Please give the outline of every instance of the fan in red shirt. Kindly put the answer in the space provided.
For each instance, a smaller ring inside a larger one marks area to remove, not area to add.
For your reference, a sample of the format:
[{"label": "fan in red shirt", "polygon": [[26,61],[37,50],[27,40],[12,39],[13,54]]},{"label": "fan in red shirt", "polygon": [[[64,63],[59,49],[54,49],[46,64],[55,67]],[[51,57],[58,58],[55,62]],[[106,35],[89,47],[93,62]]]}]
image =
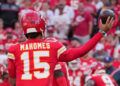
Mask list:
[{"label": "fan in red shirt", "polygon": [[8,50],[8,48],[12,45],[17,43],[18,42],[17,37],[12,28],[6,28],[5,35],[6,38],[2,40],[2,41],[4,45],[6,50]]},{"label": "fan in red shirt", "polygon": [[52,86],[70,86],[70,84],[68,78],[68,71],[66,63],[62,62],[58,62],[58,63],[55,67],[54,75],[53,84]]},{"label": "fan in red shirt", "polygon": [[50,86],[51,80],[53,80],[54,68],[58,61],[63,61],[67,62],[75,59],[80,57],[84,55],[96,45],[96,44],[103,36],[103,32],[107,32],[111,27],[114,20],[109,17],[107,20],[106,24],[102,24],[102,21],[101,24],[100,29],[104,31],[101,31],[99,31],[95,36],[82,47],[80,48],[73,48],[66,50],[66,48],[60,42],[55,39],[51,40],[43,40],[45,33],[44,35],[45,29],[45,21],[41,18],[39,13],[34,11],[33,11],[26,13],[21,19],[22,28],[23,28],[25,36],[29,39],[25,42],[16,44],[11,46],[8,51],[9,65],[8,69],[9,71],[10,81],[13,86],[15,82],[14,81],[16,78],[16,86]]},{"label": "fan in red shirt", "polygon": [[73,36],[79,39],[82,43],[83,44],[84,44],[88,41],[90,37],[89,37],[92,32],[93,23],[93,19],[92,15],[88,12],[85,11],[85,7],[83,3],[79,3],[79,10],[77,11],[73,20],[72,26],[74,27],[73,32]]},{"label": "fan in red shirt", "polygon": [[12,28],[6,28],[5,35],[6,38],[2,40],[2,41],[4,45],[6,50],[8,50],[8,48],[12,45],[17,43],[18,41],[17,37]]},{"label": "fan in red shirt", "polygon": [[81,60],[78,59],[74,60],[68,63],[69,67],[69,71],[68,69],[69,73],[69,76],[70,86],[83,86],[84,84],[84,74],[82,70],[80,68],[80,61]]},{"label": "fan in red shirt", "polygon": [[106,43],[104,45],[104,50],[112,57],[113,57],[115,45],[116,45],[115,41],[117,40],[114,39],[114,35],[112,34],[108,34],[106,38]]}]

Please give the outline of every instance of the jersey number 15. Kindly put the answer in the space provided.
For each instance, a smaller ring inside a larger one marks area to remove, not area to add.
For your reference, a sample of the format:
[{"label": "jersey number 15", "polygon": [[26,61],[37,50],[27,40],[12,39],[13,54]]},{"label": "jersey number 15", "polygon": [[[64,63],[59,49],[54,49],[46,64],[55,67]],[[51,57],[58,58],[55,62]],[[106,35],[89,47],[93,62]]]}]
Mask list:
[{"label": "jersey number 15", "polygon": [[[46,62],[40,62],[40,57],[43,57],[48,58],[49,56],[49,51],[33,51],[33,57],[32,55],[33,59],[34,69],[44,69],[44,72],[36,71],[33,72],[33,76],[38,79],[41,79],[49,77],[50,73],[50,71],[49,73],[50,68],[49,64]],[[31,80],[32,78],[32,73],[30,73],[30,56],[29,52],[23,52],[21,55],[21,60],[23,61],[24,67],[22,68],[24,68],[23,72],[24,70],[24,75],[23,73],[21,79],[24,80]]]}]

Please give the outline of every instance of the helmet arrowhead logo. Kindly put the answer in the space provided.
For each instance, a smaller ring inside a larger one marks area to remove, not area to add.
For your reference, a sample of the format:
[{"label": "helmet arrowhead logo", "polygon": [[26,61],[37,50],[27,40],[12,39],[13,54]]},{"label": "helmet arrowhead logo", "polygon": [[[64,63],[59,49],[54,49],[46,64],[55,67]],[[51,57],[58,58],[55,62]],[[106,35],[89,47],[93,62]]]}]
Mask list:
[{"label": "helmet arrowhead logo", "polygon": [[30,15],[28,18],[29,19],[31,19]]}]

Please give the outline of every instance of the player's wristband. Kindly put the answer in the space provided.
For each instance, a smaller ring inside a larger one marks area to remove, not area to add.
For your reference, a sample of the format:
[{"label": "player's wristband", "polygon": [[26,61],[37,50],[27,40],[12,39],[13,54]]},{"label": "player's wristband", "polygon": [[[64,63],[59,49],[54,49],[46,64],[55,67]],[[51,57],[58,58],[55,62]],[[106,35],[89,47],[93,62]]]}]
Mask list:
[{"label": "player's wristband", "polygon": [[107,33],[102,30],[99,30],[99,32],[103,35],[104,35],[106,34]]}]

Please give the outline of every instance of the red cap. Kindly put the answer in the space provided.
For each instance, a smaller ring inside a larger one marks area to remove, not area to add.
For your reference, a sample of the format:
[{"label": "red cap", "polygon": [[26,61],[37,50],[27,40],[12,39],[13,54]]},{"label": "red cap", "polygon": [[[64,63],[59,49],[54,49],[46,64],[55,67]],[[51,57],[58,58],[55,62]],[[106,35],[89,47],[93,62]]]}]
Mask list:
[{"label": "red cap", "polygon": [[56,30],[52,27],[50,27],[46,30],[54,32]]}]

